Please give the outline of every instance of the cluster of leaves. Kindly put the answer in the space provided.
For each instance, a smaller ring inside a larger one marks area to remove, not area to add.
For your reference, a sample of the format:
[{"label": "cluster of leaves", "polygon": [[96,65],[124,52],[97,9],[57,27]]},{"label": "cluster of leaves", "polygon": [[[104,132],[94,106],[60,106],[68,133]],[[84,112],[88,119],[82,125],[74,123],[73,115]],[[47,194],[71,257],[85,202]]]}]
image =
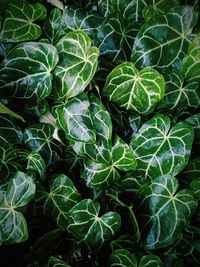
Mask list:
[{"label": "cluster of leaves", "polygon": [[36,266],[40,267],[51,266],[79,267],[84,266],[168,267],[177,266],[199,266],[200,258],[200,153],[200,23],[198,11],[198,1],[162,0],[129,0],[35,1],[12,0],[3,1],[0,20],[0,211],[0,260],[8,266]]}]

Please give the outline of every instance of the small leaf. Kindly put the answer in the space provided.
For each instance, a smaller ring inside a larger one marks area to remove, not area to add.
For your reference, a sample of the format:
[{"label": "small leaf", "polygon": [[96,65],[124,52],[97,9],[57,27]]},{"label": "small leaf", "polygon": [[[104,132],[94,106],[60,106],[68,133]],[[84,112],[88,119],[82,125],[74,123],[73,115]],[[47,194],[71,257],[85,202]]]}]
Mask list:
[{"label": "small leaf", "polygon": [[84,142],[89,143],[94,143],[96,138],[96,135],[92,119],[92,115],[90,111],[90,103],[88,98],[86,94],[82,93],[76,97],[72,99],[66,104],[55,109],[58,127],[62,129],[65,133],[66,137],[70,140],[75,140]]},{"label": "small leaf", "polygon": [[65,261],[61,260],[56,257],[51,256],[49,260],[48,265],[50,267],[70,267],[70,265],[68,265]]},{"label": "small leaf", "polygon": [[141,218],[143,222],[143,245],[148,249],[154,249],[163,248],[171,245],[180,238],[182,231],[184,227],[189,221],[191,216],[194,212],[197,206],[197,202],[194,198],[191,190],[185,189],[181,190],[176,193],[178,186],[178,181],[175,177],[168,175],[157,177],[153,182],[143,186],[140,190],[138,196],[140,200],[140,204],[139,208],[141,212]]},{"label": "small leaf", "polygon": [[2,114],[6,114],[10,115],[10,116],[22,121],[22,122],[26,122],[25,121],[23,118],[23,117],[11,110],[2,103],[0,101],[0,113]]},{"label": "small leaf", "polygon": [[158,256],[154,255],[146,255],[142,257],[139,263],[138,267],[164,267],[163,263],[162,262]]},{"label": "small leaf", "polygon": [[139,72],[135,67],[133,63],[125,62],[118,66],[108,75],[105,86],[103,90],[103,94],[109,98],[109,100],[128,110],[133,110],[139,113],[146,115],[152,112],[158,102],[163,98],[164,94],[164,80],[163,76],[156,71],[152,69],[148,68],[144,69]]},{"label": "small leaf", "polygon": [[[56,99],[61,100],[65,100],[73,97],[83,92],[93,77],[97,67],[98,59],[99,52],[97,48],[91,45],[91,41],[89,37],[85,33],[81,31],[76,31],[68,33],[65,37],[60,40],[56,46],[58,53],[59,57],[59,61],[54,71],[54,84],[56,89],[55,94]],[[66,62],[66,57],[68,59]]]},{"label": "small leaf", "polygon": [[103,216],[99,217],[100,208],[100,204],[90,199],[85,199],[81,201],[69,211],[68,218],[69,225],[68,228],[69,232],[81,242],[84,242],[89,248],[94,249],[100,248],[105,241],[111,239],[120,228],[121,224],[121,220],[120,215],[116,212],[106,212]]},{"label": "small leaf", "polygon": [[20,2],[15,1],[14,3],[9,3],[5,13],[2,30],[0,34],[0,39],[4,41],[13,42],[17,42],[33,40],[37,39],[42,33],[40,26],[34,23],[33,22],[37,20],[44,20],[47,14],[47,10],[46,9],[42,4],[38,3],[30,4],[24,1],[20,1]]},{"label": "small leaf", "polygon": [[167,174],[176,175],[186,166],[190,155],[194,136],[193,130],[191,126],[186,123],[182,122],[178,123],[170,129],[170,120],[168,116],[164,115],[157,115],[150,120],[143,124],[136,135],[131,141],[130,145],[132,148],[136,158],[138,164],[138,168],[139,172],[144,175],[144,178],[151,178],[153,179],[161,175]]}]

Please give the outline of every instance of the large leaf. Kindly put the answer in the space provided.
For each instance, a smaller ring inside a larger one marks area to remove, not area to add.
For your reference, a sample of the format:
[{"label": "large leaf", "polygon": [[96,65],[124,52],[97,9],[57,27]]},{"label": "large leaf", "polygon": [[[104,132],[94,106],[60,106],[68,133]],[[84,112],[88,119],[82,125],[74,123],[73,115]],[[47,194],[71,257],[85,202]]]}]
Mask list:
[{"label": "large leaf", "polygon": [[188,47],[190,43],[190,39],[189,38],[193,28],[197,21],[197,15],[192,7],[188,6],[181,6],[183,7],[173,8],[166,14],[164,15],[157,16],[156,19],[152,18],[147,22],[143,24],[136,38],[135,44],[132,53],[132,60],[138,68],[149,67],[155,67],[164,71],[168,70],[172,68],[179,69],[182,60],[187,52]]},{"label": "large leaf", "polygon": [[153,69],[147,68],[144,69],[139,72],[135,67],[133,63],[125,62],[118,66],[108,75],[105,86],[103,90],[103,94],[109,98],[109,100],[128,110],[133,110],[137,112],[145,115],[151,113],[155,107],[156,103],[162,99],[164,95],[164,80],[163,76]]},{"label": "large leaf", "polygon": [[113,12],[108,18],[106,18],[99,28],[98,34],[99,48],[100,52],[100,56],[109,60],[115,61],[118,60],[130,60],[132,48],[137,34],[139,30],[139,24],[135,22],[127,23],[127,20],[126,20],[122,17],[120,13]]},{"label": "large leaf", "polygon": [[53,219],[54,219],[59,227],[63,229],[66,229],[68,224],[67,222],[68,216],[68,212],[80,199],[80,193],[78,192],[71,179],[66,176],[66,175],[61,174],[56,176],[55,176],[54,180],[51,183],[49,192],[44,191],[43,189],[39,189],[37,194],[38,194],[37,202],[42,206],[43,212],[45,214],[50,214],[52,218]]},{"label": "large leaf", "polygon": [[38,3],[30,4],[24,1],[15,1],[14,3],[10,3],[7,8],[5,13],[2,30],[0,34],[0,39],[4,41],[13,42],[19,42],[23,41],[34,40],[38,38],[42,33],[42,31],[39,25],[35,24],[34,21],[39,20],[44,20],[47,12],[45,7],[42,4]]},{"label": "large leaf", "polygon": [[157,108],[159,110],[164,110],[166,111],[171,110],[178,109],[182,110],[190,108],[191,109],[195,109],[199,107],[200,103],[200,97],[199,86],[197,82],[186,84],[184,83],[184,79],[183,75],[178,74],[174,72],[168,75],[167,74],[165,81],[166,81],[165,86],[165,94],[163,99],[158,103]]},{"label": "large leaf", "polygon": [[25,219],[22,214],[18,211],[18,208],[26,206],[30,202],[34,195],[35,191],[35,185],[32,178],[28,175],[22,172],[17,172],[13,178],[8,185],[7,189],[2,200],[0,204],[0,244],[8,244],[19,243],[25,241],[28,237],[28,232],[26,223]]},{"label": "large leaf", "polygon": [[131,254],[128,250],[124,249],[118,249],[114,251],[113,251],[109,259],[108,266],[113,267],[137,267],[137,260],[135,256]]},{"label": "large leaf", "polygon": [[120,228],[121,224],[121,220],[120,215],[116,212],[108,212],[103,215],[99,218],[100,207],[99,203],[90,199],[85,199],[81,201],[69,211],[68,220],[69,224],[68,228],[69,232],[81,242],[84,242],[90,248],[100,248],[105,241],[112,238],[115,234]]},{"label": "large leaf", "polygon": [[182,231],[184,227],[189,221],[197,206],[197,202],[194,197],[192,193],[189,189],[183,189],[176,193],[178,186],[178,180],[174,177],[169,175],[165,175],[157,178],[152,182],[142,188],[139,192],[140,204],[139,208],[141,213],[143,224],[143,245],[148,249],[156,249],[165,247],[170,245],[180,238]]},{"label": "large leaf", "polygon": [[58,51],[59,58],[59,62],[54,71],[55,97],[59,100],[72,98],[80,93],[84,90],[91,80],[96,70],[97,66],[99,52],[97,48],[91,45],[91,41],[89,37],[85,33],[81,31],[75,31],[69,33],[59,41],[56,47]]},{"label": "large leaf", "polygon": [[49,95],[51,91],[52,81],[52,76],[51,72],[54,68],[58,61],[58,57],[56,49],[52,45],[44,43],[34,42],[27,42],[18,45],[12,50],[8,54],[2,63],[2,67],[0,70],[0,95],[3,95],[3,97],[13,97],[24,101],[28,101],[32,104],[36,103],[40,101]]},{"label": "large leaf", "polygon": [[34,152],[36,152],[40,153],[45,160],[47,164],[48,165],[59,159],[61,152],[61,150],[57,141],[53,138],[54,128],[52,125],[45,123],[39,123],[29,126],[25,131],[23,137],[26,147]]},{"label": "large leaf", "polygon": [[131,141],[131,146],[134,152],[138,165],[138,170],[147,178],[155,178],[161,175],[168,174],[176,175],[185,167],[188,161],[191,151],[194,135],[193,130],[191,126],[183,122],[178,123],[170,129],[170,118],[165,115],[157,115],[150,120],[143,124],[136,135]]},{"label": "large leaf", "polygon": [[58,127],[62,129],[65,133],[66,137],[70,140],[75,140],[84,142],[89,143],[94,143],[96,139],[96,135],[94,126],[93,124],[92,115],[90,111],[90,103],[88,97],[85,93],[81,93],[81,94],[74,98],[70,100],[67,104],[57,107],[55,110],[57,121],[57,123]]},{"label": "large leaf", "polygon": [[200,83],[200,34],[198,34],[194,39],[190,45],[186,56],[182,61],[181,70],[185,76],[186,81],[191,82],[196,82]]},{"label": "large leaf", "polygon": [[57,44],[57,43],[61,38],[64,34],[61,23],[62,21],[62,13],[58,8],[54,8],[49,15],[46,20],[44,24],[44,31],[45,37],[49,40],[51,44]]}]

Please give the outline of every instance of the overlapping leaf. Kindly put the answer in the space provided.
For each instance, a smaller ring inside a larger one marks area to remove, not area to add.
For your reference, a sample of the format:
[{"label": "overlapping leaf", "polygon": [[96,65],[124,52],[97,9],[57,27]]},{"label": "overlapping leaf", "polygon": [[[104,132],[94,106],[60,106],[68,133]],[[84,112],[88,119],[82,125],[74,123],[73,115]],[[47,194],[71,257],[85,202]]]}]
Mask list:
[{"label": "overlapping leaf", "polygon": [[64,261],[59,259],[59,258],[51,256],[48,263],[49,265],[47,266],[52,267],[70,267],[70,265],[69,265]]},{"label": "overlapping leaf", "polygon": [[196,36],[190,45],[186,56],[183,60],[181,66],[181,70],[183,73],[185,77],[186,81],[191,82],[196,82],[200,83],[200,34]]},{"label": "overlapping leaf", "polygon": [[45,123],[37,123],[39,124],[34,124],[28,127],[25,131],[23,137],[26,147],[34,152],[37,152],[41,154],[41,155],[45,160],[47,165],[48,165],[59,159],[61,153],[61,149],[58,142],[53,137],[54,129],[52,125]]},{"label": "overlapping leaf", "polygon": [[121,224],[121,220],[120,215],[116,212],[106,212],[103,216],[99,217],[100,207],[99,203],[90,199],[85,199],[81,201],[69,211],[69,215],[68,220],[69,224],[68,228],[69,232],[81,242],[84,242],[90,248],[100,248],[105,241],[112,238],[115,234],[120,228]]},{"label": "overlapping leaf", "polygon": [[194,141],[196,145],[200,146],[200,137],[199,139],[200,133],[200,113],[196,113],[198,114],[195,114],[186,119],[185,121],[191,125],[193,127],[194,131]]},{"label": "overlapping leaf", "polygon": [[111,255],[109,259],[108,265],[111,267],[128,267],[126,266],[133,267],[137,267],[137,261],[136,257],[127,250],[125,249],[116,249]]},{"label": "overlapping leaf", "polygon": [[90,111],[90,103],[88,97],[85,93],[81,93],[81,94],[74,98],[70,100],[67,104],[59,106],[55,109],[58,127],[62,129],[68,139],[73,141],[74,140],[80,141],[88,143],[94,143],[96,139],[96,135],[94,126],[93,124],[92,115]]},{"label": "overlapping leaf", "polygon": [[53,219],[54,219],[59,227],[63,229],[66,229],[68,224],[67,222],[68,218],[68,212],[80,199],[80,194],[77,190],[72,181],[71,179],[66,176],[62,174],[56,176],[50,185],[50,191],[48,192],[44,191],[44,189],[38,189],[38,199],[37,197],[38,206],[41,206],[44,214],[50,214],[52,218]]},{"label": "overlapping leaf", "polygon": [[157,15],[156,19],[152,18],[147,22],[143,24],[136,38],[135,44],[132,53],[132,60],[138,68],[149,67],[155,67],[163,71],[168,71],[172,69],[179,69],[182,60],[186,54],[188,47],[190,43],[190,36],[191,32],[197,21],[197,16],[194,11],[193,7],[187,6],[181,6],[183,7],[172,8],[167,14],[158,16]]},{"label": "overlapping leaf", "polygon": [[182,122],[175,125],[170,129],[170,118],[165,115],[157,115],[150,120],[143,124],[136,135],[131,141],[130,145],[134,152],[138,165],[138,170],[147,178],[156,178],[161,175],[168,174],[176,175],[185,167],[188,161],[191,151],[194,135],[192,127],[186,123]]},{"label": "overlapping leaf", "polygon": [[140,205],[139,207],[142,214],[142,219],[144,223],[143,232],[143,244],[145,248],[152,249],[156,249],[165,247],[170,245],[180,238],[183,228],[189,221],[197,206],[197,202],[194,197],[192,193],[189,189],[183,189],[176,193],[178,186],[178,181],[175,177],[168,175],[157,177],[154,181],[146,185],[139,191]]},{"label": "overlapping leaf", "polygon": [[59,58],[59,62],[54,71],[54,77],[55,95],[56,99],[60,100],[65,99],[65,100],[73,97],[84,91],[84,90],[91,80],[95,72],[97,67],[98,59],[99,52],[97,48],[91,45],[91,41],[89,37],[82,31],[75,31],[69,33],[59,41],[56,47],[58,51]]},{"label": "overlapping leaf", "polygon": [[4,41],[13,42],[17,42],[33,40],[37,39],[42,33],[40,26],[34,23],[37,20],[44,20],[47,14],[47,10],[46,9],[42,4],[38,3],[30,4],[24,1],[17,1],[13,2],[8,4],[8,6],[6,10],[3,23],[2,30],[0,34],[0,39]]},{"label": "overlapping leaf", "polygon": [[144,69],[139,72],[135,67],[133,63],[126,62],[118,66],[111,72],[107,78],[105,86],[103,90],[103,94],[109,98],[109,100],[128,110],[133,110],[139,113],[146,115],[152,112],[155,107],[156,103],[162,99],[164,95],[164,80],[163,76],[153,69],[147,68]]},{"label": "overlapping leaf", "polygon": [[163,99],[159,102],[157,106],[157,110],[165,110],[165,111],[177,109],[175,110],[182,110],[190,108],[190,109],[194,109],[194,110],[198,108],[200,104],[200,97],[199,86],[197,82],[190,83],[185,85],[183,76],[174,72],[170,74],[165,78],[166,83],[165,84],[165,94]]},{"label": "overlapping leaf", "polygon": [[8,244],[19,243],[24,241],[28,238],[28,234],[27,225],[24,217],[21,212],[17,211],[18,208],[26,206],[30,202],[34,195],[35,191],[35,185],[32,178],[28,175],[22,172],[17,172],[13,178],[8,185],[7,190],[4,194],[3,198],[0,204],[0,244]]},{"label": "overlapping leaf", "polygon": [[0,95],[6,97],[12,97],[26,101],[29,101],[32,105],[39,102],[50,94],[52,85],[52,76],[51,72],[54,68],[57,63],[58,59],[56,48],[49,44],[36,42],[27,42],[19,44],[12,50],[8,54],[2,63],[2,67],[0,70]]}]

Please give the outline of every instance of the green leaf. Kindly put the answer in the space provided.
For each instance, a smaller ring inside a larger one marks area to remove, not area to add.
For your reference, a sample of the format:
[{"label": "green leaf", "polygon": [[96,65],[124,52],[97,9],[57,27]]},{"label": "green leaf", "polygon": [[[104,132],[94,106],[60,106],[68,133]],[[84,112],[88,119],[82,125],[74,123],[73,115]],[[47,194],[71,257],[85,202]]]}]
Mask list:
[{"label": "green leaf", "polygon": [[163,263],[162,262],[158,256],[154,255],[146,255],[142,257],[139,263],[138,267],[164,267]]},{"label": "green leaf", "polygon": [[24,121],[23,117],[11,110],[2,103],[0,101],[0,114],[6,114],[10,115],[10,116],[22,121],[23,122],[25,122],[25,119]]},{"label": "green leaf", "polygon": [[132,254],[126,249],[118,249],[114,251],[113,251],[109,259],[108,264],[111,267],[137,267],[137,261],[136,257]]},{"label": "green leaf", "polygon": [[158,16],[155,19],[153,18],[143,24],[136,38],[132,53],[132,60],[138,68],[151,67],[155,67],[163,71],[167,71],[172,69],[180,69],[181,62],[187,52],[188,47],[190,43],[190,35],[197,21],[197,15],[192,7],[188,6],[182,6],[170,9],[167,14]]},{"label": "green leaf", "polygon": [[42,33],[40,26],[34,23],[37,20],[44,20],[47,14],[47,10],[46,9],[42,4],[38,3],[30,4],[26,2],[22,1],[19,2],[15,1],[15,3],[10,3],[7,8],[5,13],[2,30],[0,34],[0,39],[4,41],[11,42],[17,42],[33,40],[38,39],[38,38]]},{"label": "green leaf", "polygon": [[[147,4],[144,8],[142,12],[144,17],[145,21],[147,21],[152,18],[163,14],[168,13],[169,10],[173,7],[179,6],[180,2],[180,0],[171,0],[170,2],[167,0],[153,0],[155,1],[147,1]],[[148,3],[149,2],[149,5]]]},{"label": "green leaf", "polygon": [[183,174],[187,179],[191,180],[195,178],[200,178],[200,157],[198,158],[197,158],[189,160],[188,164],[187,164],[182,173],[183,173]]},{"label": "green leaf", "polygon": [[96,132],[96,140],[95,144],[89,144],[82,142],[76,142],[73,144],[73,148],[76,153],[83,157],[85,157],[91,159],[96,162],[109,163],[111,160],[111,145],[112,127],[112,123],[110,115],[100,100],[100,99],[93,95],[89,95],[90,104],[91,108],[92,116],[93,121]]},{"label": "green leaf", "polygon": [[81,30],[85,32],[95,43],[96,45],[97,39],[96,41],[99,26],[100,26],[103,20],[103,18],[96,13],[91,12],[87,12],[82,9],[74,9],[70,7],[66,7],[63,14],[62,25],[62,27],[65,32],[69,32],[77,30]]},{"label": "green leaf", "polygon": [[118,66],[108,75],[105,86],[103,90],[103,94],[109,98],[109,100],[128,110],[133,110],[139,113],[146,115],[152,112],[158,102],[163,98],[164,94],[164,80],[163,76],[153,69],[148,68],[144,69],[139,72],[135,67],[133,63],[125,62]]},{"label": "green leaf", "polygon": [[136,135],[131,141],[131,146],[135,155],[137,162],[138,166],[138,170],[143,174],[145,178],[151,178],[153,179],[161,175],[168,174],[175,175],[179,173],[187,164],[191,151],[194,136],[193,130],[190,125],[183,122],[178,123],[170,129],[170,118],[165,115],[157,115],[150,120],[143,124]]},{"label": "green leaf", "polygon": [[58,257],[51,256],[49,260],[48,265],[50,267],[70,267],[70,265],[69,265],[64,261],[57,258]]},{"label": "green leaf", "polygon": [[41,154],[47,164],[47,166],[55,161],[59,159],[61,153],[61,149],[59,146],[58,141],[53,138],[54,128],[52,125],[45,123],[36,123],[38,124],[33,124],[27,128],[26,129],[24,133],[23,137],[26,147],[34,152],[37,152]]},{"label": "green leaf", "polygon": [[37,103],[48,96],[50,94],[52,85],[52,76],[51,72],[54,68],[58,61],[58,57],[56,49],[52,45],[44,43],[34,42],[27,42],[19,44],[12,50],[8,53],[6,57],[2,63],[2,67],[0,70],[0,95],[3,95],[3,97],[13,97],[24,101],[28,101],[32,104]]},{"label": "green leaf", "polygon": [[198,179],[193,179],[191,183],[190,182],[190,187],[193,192],[195,196],[199,201],[200,197],[200,178]]},{"label": "green leaf", "polygon": [[182,62],[181,66],[181,70],[182,72],[185,76],[185,80],[188,82],[196,82],[200,83],[200,34],[198,34],[194,39],[190,45],[188,49],[187,55],[185,57]]},{"label": "green leaf", "polygon": [[98,36],[100,55],[103,58],[114,61],[121,60],[130,60],[132,48],[137,34],[138,34],[139,28],[139,24],[135,22],[127,23],[127,20],[122,17],[121,13],[113,12],[115,13],[111,13],[109,17],[105,19],[105,20],[101,25],[98,32]]},{"label": "green leaf", "polygon": [[193,194],[190,190],[186,189],[181,190],[176,193],[178,186],[178,180],[174,177],[169,175],[165,175],[157,178],[153,181],[140,189],[138,196],[140,200],[140,204],[139,208],[141,212],[141,218],[143,222],[143,244],[146,249],[154,249],[163,248],[171,245],[180,238],[182,231],[184,227],[189,221],[197,206],[197,202],[194,198]]},{"label": "green leaf", "polygon": [[200,146],[200,137],[199,139],[200,133],[200,113],[196,113],[198,114],[195,114],[186,119],[185,121],[191,125],[194,130],[194,143],[199,146],[198,147]]},{"label": "green leaf", "polygon": [[27,240],[28,236],[28,232],[26,222],[21,212],[17,211],[18,208],[25,206],[31,201],[35,193],[35,185],[32,178],[28,175],[22,172],[17,172],[13,179],[9,182],[6,193],[5,193],[3,198],[0,204],[0,244],[8,244],[19,243]]},{"label": "green leaf", "polygon": [[199,87],[198,83],[194,82],[194,83],[185,84],[183,76],[174,72],[168,75],[167,74],[165,81],[166,81],[165,86],[165,94],[163,99],[159,102],[157,106],[157,110],[165,110],[165,111],[177,109],[182,110],[190,108],[190,109],[194,109],[194,110],[198,108],[200,104],[200,96]]},{"label": "green leaf", "polygon": [[[54,71],[54,83],[56,88],[55,95],[56,99],[61,100],[65,100],[73,97],[84,91],[87,86],[93,77],[97,67],[98,59],[99,52],[97,48],[91,45],[91,41],[89,37],[85,33],[81,31],[75,31],[69,33],[63,38],[60,40],[56,46],[58,53],[59,57],[59,61]],[[66,62],[66,57],[68,59]]]},{"label": "green leaf", "polygon": [[64,34],[64,32],[62,29],[62,24],[61,26],[62,18],[62,12],[57,8],[53,8],[55,9],[52,9],[46,20],[44,24],[44,31],[45,37],[49,40],[51,44],[55,45],[61,38]]},{"label": "green leaf", "polygon": [[2,139],[2,141],[13,144],[20,144],[22,140],[22,131],[15,121],[12,118],[12,117],[5,115],[0,115],[0,139]]},{"label": "green leaf", "polygon": [[118,172],[112,165],[104,163],[98,163],[91,160],[85,160],[83,166],[83,170],[81,176],[86,182],[86,185],[91,188],[96,188],[94,189],[101,190],[107,188],[113,184],[115,182],[119,180],[120,176],[120,174]]},{"label": "green leaf", "polygon": [[120,228],[121,224],[121,220],[120,215],[116,212],[108,212],[103,215],[99,217],[100,208],[100,204],[90,199],[85,199],[81,201],[69,211],[68,218],[69,225],[68,228],[69,232],[81,242],[84,242],[89,248],[94,249],[100,248],[105,241],[111,239]]},{"label": "green leaf", "polygon": [[39,203],[43,210],[44,215],[46,214],[50,214],[50,215],[56,222],[58,226],[62,229],[66,229],[68,224],[67,219],[68,221],[68,212],[80,199],[80,194],[77,190],[72,181],[72,180],[65,175],[61,174],[54,176],[56,177],[52,180],[50,184],[50,188],[49,192],[44,191],[44,189],[39,189],[37,193],[38,195],[37,202]]},{"label": "green leaf", "polygon": [[82,93],[76,97],[72,99],[66,104],[62,106],[57,107],[55,110],[56,117],[57,119],[57,123],[58,127],[64,131],[66,136],[69,140],[75,140],[84,142],[89,143],[94,143],[96,139],[96,135],[90,110],[90,103],[88,97],[85,93]]},{"label": "green leaf", "polygon": [[137,163],[133,153],[131,149],[128,144],[125,143],[122,139],[117,136],[116,135],[114,142],[113,148],[112,149],[112,153],[113,157],[112,158],[113,162],[113,166],[118,169],[127,172],[125,171],[130,171],[136,169],[137,165]]}]

